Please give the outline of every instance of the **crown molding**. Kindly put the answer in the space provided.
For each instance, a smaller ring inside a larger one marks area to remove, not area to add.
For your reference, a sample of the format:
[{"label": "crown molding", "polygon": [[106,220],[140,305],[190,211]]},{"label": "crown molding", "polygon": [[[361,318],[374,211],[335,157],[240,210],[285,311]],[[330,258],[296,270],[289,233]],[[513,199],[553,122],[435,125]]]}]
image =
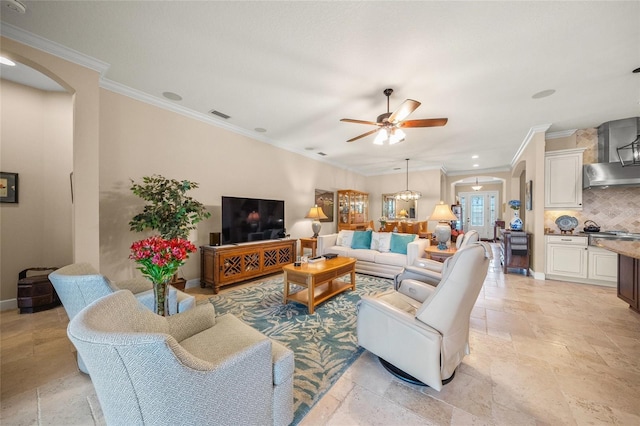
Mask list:
[{"label": "crown molding", "polygon": [[544,124],[531,127],[528,132],[524,139],[519,148],[512,159],[509,167],[514,168],[518,159],[522,154],[526,148],[533,138],[536,133],[544,133],[551,127],[551,123],[547,124]]},{"label": "crown molding", "polygon": [[547,140],[560,138],[572,136],[579,129],[571,129],[563,131],[551,132],[546,133],[545,137]]},{"label": "crown molding", "polygon": [[508,172],[512,169],[509,167],[496,167],[494,168],[488,168],[458,171],[448,173],[447,176],[454,176],[469,175],[474,176],[489,173]]},{"label": "crown molding", "polygon": [[3,36],[31,47],[45,52],[92,70],[99,72],[101,76],[105,74],[109,68],[110,64],[89,56],[82,53],[19,28],[7,23],[3,22],[0,28],[0,34]]}]

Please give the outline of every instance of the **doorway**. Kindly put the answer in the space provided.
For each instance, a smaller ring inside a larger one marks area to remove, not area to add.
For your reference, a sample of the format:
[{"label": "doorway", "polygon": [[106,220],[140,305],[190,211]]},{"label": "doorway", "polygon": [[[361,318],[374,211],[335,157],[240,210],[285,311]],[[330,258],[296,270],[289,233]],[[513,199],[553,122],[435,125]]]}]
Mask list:
[{"label": "doorway", "polygon": [[481,239],[493,239],[493,231],[498,212],[498,207],[500,203],[498,191],[476,191],[472,192],[462,192],[458,194],[462,208],[462,214],[463,230],[465,233],[471,230],[476,230]]}]

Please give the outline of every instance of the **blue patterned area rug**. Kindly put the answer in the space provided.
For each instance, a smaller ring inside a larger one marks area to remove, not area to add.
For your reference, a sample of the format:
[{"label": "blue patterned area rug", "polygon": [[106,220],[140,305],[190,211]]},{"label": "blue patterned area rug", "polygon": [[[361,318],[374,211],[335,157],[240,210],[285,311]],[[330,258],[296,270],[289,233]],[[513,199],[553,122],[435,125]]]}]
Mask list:
[{"label": "blue patterned area rug", "polygon": [[371,295],[394,288],[392,280],[356,274],[356,291],[346,291],[321,304],[315,308],[315,314],[309,315],[306,306],[291,301],[283,305],[283,275],[278,276],[253,285],[221,293],[208,299],[214,305],[217,315],[231,313],[275,340],[279,341],[295,352],[294,392],[294,424],[298,424],[311,408],[330,388],[350,365],[356,360],[363,350],[357,344],[356,329],[357,303],[363,295]]}]

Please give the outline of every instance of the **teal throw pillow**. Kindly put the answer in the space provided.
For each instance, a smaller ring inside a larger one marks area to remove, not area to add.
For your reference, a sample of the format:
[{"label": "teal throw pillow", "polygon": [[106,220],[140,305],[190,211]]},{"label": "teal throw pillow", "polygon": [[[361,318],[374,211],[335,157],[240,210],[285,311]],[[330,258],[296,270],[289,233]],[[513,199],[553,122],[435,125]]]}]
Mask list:
[{"label": "teal throw pillow", "polygon": [[407,254],[407,245],[415,239],[415,234],[407,234],[405,235],[393,233],[391,235],[390,252],[394,253],[403,254]]},{"label": "teal throw pillow", "polygon": [[353,237],[352,241],[351,248],[356,249],[370,249],[372,237],[372,233],[371,229],[366,231],[355,231]]}]

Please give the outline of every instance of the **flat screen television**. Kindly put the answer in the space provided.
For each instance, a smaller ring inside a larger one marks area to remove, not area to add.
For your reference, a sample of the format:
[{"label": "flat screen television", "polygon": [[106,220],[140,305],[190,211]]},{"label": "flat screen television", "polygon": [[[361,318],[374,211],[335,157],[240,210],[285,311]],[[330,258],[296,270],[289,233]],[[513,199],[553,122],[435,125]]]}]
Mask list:
[{"label": "flat screen television", "polygon": [[222,196],[222,244],[227,244],[283,238],[285,234],[284,200],[276,200],[260,199]]}]

